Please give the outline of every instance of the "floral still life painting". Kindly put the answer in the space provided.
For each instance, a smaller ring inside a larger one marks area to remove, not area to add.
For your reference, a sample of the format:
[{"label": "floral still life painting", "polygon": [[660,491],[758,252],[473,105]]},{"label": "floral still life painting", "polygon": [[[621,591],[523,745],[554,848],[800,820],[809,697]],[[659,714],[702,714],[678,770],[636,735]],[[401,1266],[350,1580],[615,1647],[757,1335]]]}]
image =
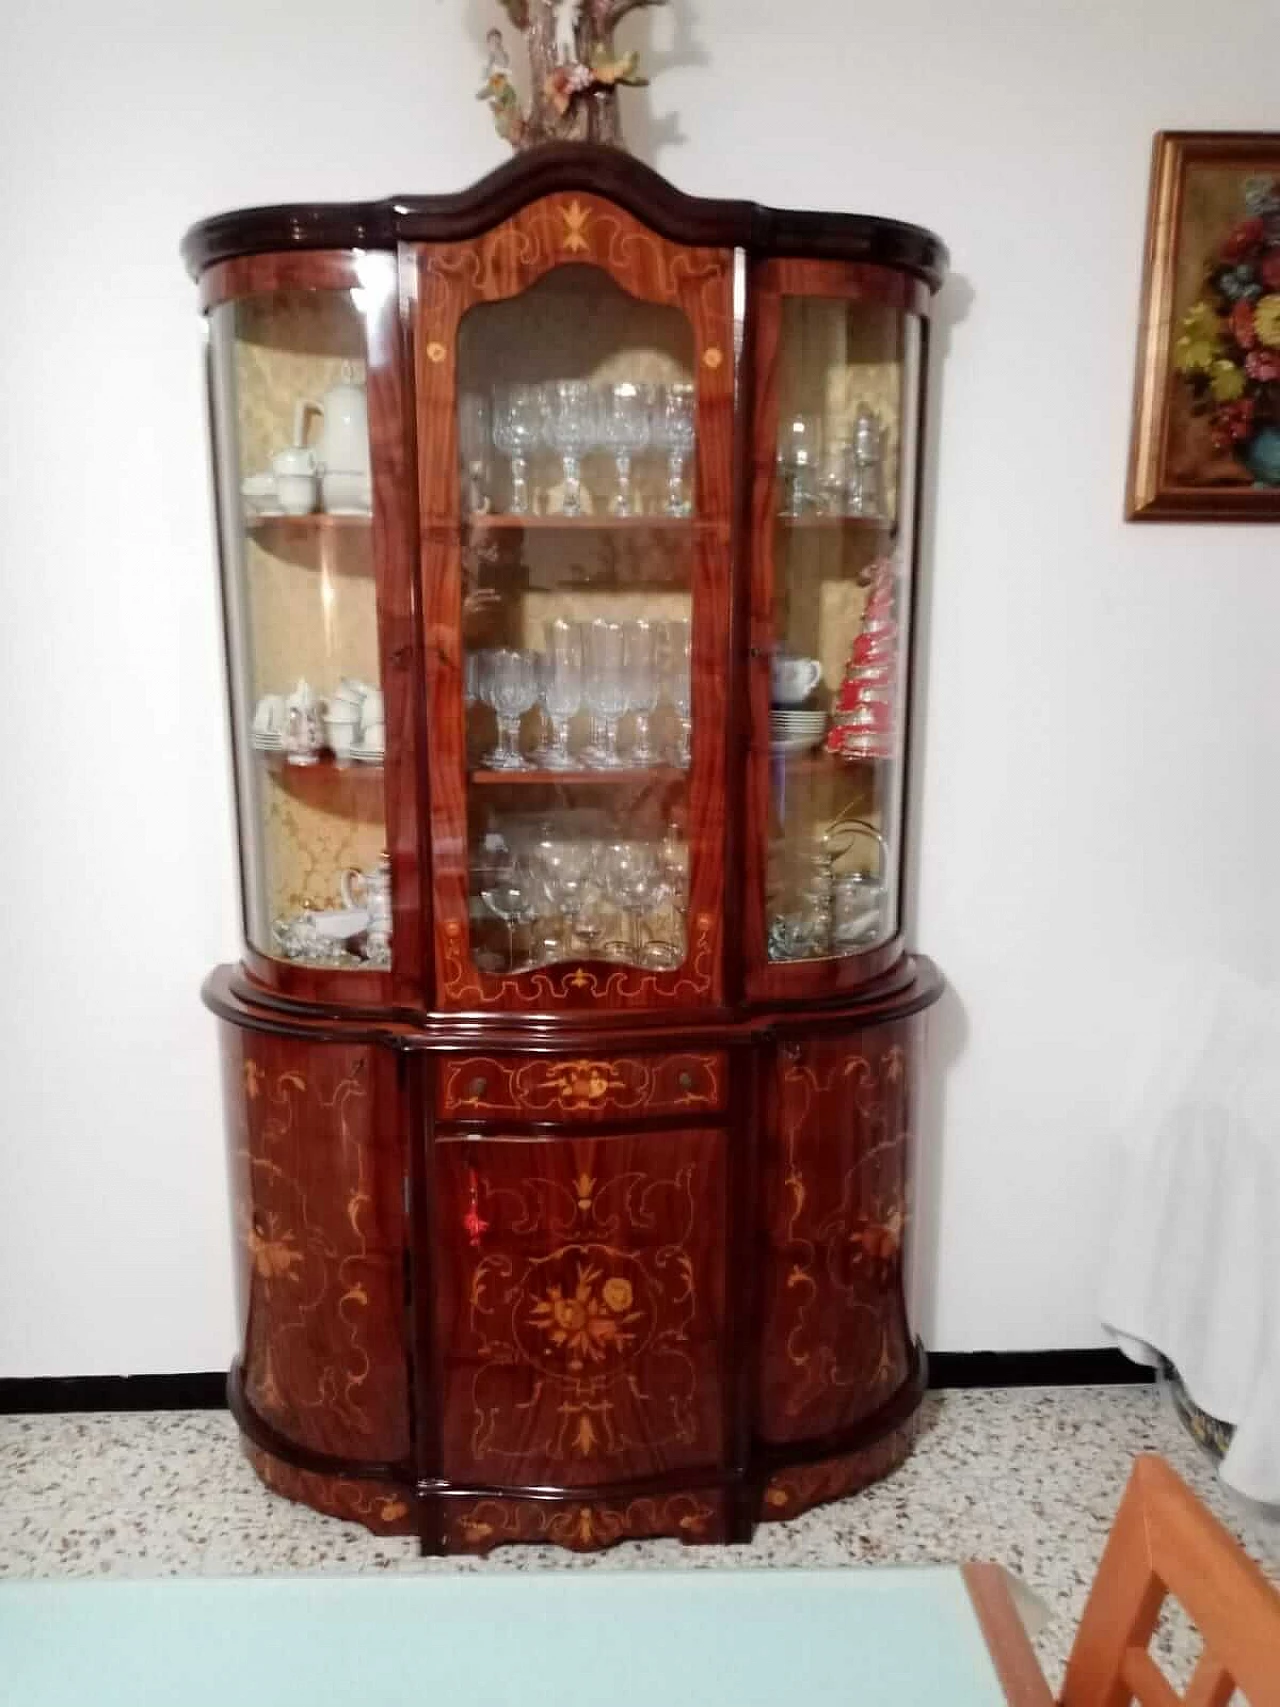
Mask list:
[{"label": "floral still life painting", "polygon": [[1280,135],[1259,133],[1161,133],[1156,140],[1148,230],[1143,321],[1139,348],[1133,447],[1127,506],[1130,519],[1280,520]]}]

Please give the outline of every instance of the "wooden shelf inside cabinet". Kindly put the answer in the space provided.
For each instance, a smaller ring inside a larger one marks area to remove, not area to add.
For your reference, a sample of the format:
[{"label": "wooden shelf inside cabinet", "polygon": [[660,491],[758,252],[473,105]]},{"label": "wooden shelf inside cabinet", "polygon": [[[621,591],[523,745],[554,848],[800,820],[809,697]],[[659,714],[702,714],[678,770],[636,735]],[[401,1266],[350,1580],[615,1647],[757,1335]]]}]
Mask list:
[{"label": "wooden shelf inside cabinet", "polygon": [[648,516],[617,517],[605,514],[573,517],[555,514],[539,515],[488,514],[476,512],[464,519],[464,528],[472,533],[497,532],[555,531],[632,533],[673,532],[692,533],[705,524],[692,517]]},{"label": "wooden shelf inside cabinet", "polygon": [[788,753],[769,749],[770,764],[782,764],[787,775],[792,777],[837,771],[854,767],[860,769],[891,764],[891,759],[867,756],[839,756],[829,753],[823,747],[801,753]]},{"label": "wooden shelf inside cabinet", "polygon": [[337,515],[314,513],[306,516],[271,515],[247,517],[245,524],[247,535],[267,554],[308,570],[347,577],[373,577],[372,517],[367,515]]},{"label": "wooden shelf inside cabinet", "polygon": [[776,526],[785,531],[804,532],[842,532],[846,531],[879,532],[892,532],[896,524],[892,519],[861,516],[816,515],[794,516],[777,515],[775,519]]},{"label": "wooden shelf inside cabinet", "polygon": [[324,753],[313,766],[290,764],[284,755],[274,752],[258,752],[258,758],[281,787],[297,799],[342,817],[372,819],[380,818],[384,811],[384,765],[355,762],[340,767],[332,756]]},{"label": "wooden shelf inside cabinet", "polygon": [[689,774],[687,770],[674,766],[650,766],[607,770],[595,769],[570,770],[532,769],[518,771],[478,768],[468,771],[469,782],[478,786],[512,785],[528,787],[549,786],[583,786],[590,787],[627,785],[636,786],[687,780]]},{"label": "wooden shelf inside cabinet", "polygon": [[368,533],[372,527],[372,514],[335,514],[315,512],[304,515],[272,514],[247,516],[245,523],[247,531],[253,534],[272,532],[301,537],[317,534]]}]

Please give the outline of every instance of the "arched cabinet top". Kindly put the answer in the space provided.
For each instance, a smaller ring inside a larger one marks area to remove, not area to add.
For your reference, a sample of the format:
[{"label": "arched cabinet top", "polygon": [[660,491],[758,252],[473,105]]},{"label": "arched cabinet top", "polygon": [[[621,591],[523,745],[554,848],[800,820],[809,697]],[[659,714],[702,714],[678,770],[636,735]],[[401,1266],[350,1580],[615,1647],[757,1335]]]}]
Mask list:
[{"label": "arched cabinet top", "polygon": [[389,198],[378,202],[290,204],[241,210],[219,215],[192,226],[182,242],[182,257],[194,278],[217,262],[258,254],[316,250],[393,249],[401,242],[456,242],[475,237],[540,197],[563,191],[586,190],[611,199],[667,239],[680,244],[740,248],[758,257],[785,256],[869,263],[907,271],[937,291],[950,260],[942,240],[919,226],[872,216],[772,209],[749,202],[702,198],[685,194],[644,164],[619,151],[587,144],[546,146],[513,159],[465,190],[443,195]]}]

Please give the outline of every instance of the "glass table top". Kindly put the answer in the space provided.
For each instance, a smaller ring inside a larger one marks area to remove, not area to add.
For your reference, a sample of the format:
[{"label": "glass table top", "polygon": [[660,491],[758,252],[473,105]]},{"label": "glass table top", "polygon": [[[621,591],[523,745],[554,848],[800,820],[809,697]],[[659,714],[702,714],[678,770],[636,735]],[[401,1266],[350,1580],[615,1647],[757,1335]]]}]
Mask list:
[{"label": "glass table top", "polygon": [[367,1707],[407,1703],[590,1707],[759,1707],[827,1701],[864,1707],[1003,1707],[1005,1698],[959,1568],[906,1567],[833,1570],[647,1569],[360,1577],[130,1579],[0,1583],[0,1699],[27,1707],[102,1707],[181,1701],[187,1707],[227,1707],[228,1702],[269,1702],[272,1707],[358,1702]]}]

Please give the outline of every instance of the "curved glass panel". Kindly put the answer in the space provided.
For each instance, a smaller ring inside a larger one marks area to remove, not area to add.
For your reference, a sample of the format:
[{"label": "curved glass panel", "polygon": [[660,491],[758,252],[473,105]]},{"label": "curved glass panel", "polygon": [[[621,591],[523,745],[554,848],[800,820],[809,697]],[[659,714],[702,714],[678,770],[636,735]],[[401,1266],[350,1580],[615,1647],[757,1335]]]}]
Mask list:
[{"label": "curved glass panel", "polygon": [[898,928],[914,485],[921,337],[919,320],[885,303],[788,296],[782,301],[778,446],[774,494],[774,622],[769,723],[770,813],[766,890],[768,959],[774,963],[856,955],[887,941]]},{"label": "curved glass panel", "polygon": [[224,303],[210,312],[214,435],[247,941],[263,955],[337,969],[389,965],[392,921],[384,806],[385,719],[380,685],[370,452],[365,389],[366,332],[362,291],[288,290]]},{"label": "curved glass panel", "polygon": [[467,820],[471,957],[481,971],[502,975],[563,961],[605,960],[669,971],[686,962],[690,860],[689,781],[692,747],[690,658],[696,549],[696,409],[693,330],[680,311],[632,298],[596,267],[561,266],[519,297],[471,308],[460,326],[457,370],[463,543]]}]

